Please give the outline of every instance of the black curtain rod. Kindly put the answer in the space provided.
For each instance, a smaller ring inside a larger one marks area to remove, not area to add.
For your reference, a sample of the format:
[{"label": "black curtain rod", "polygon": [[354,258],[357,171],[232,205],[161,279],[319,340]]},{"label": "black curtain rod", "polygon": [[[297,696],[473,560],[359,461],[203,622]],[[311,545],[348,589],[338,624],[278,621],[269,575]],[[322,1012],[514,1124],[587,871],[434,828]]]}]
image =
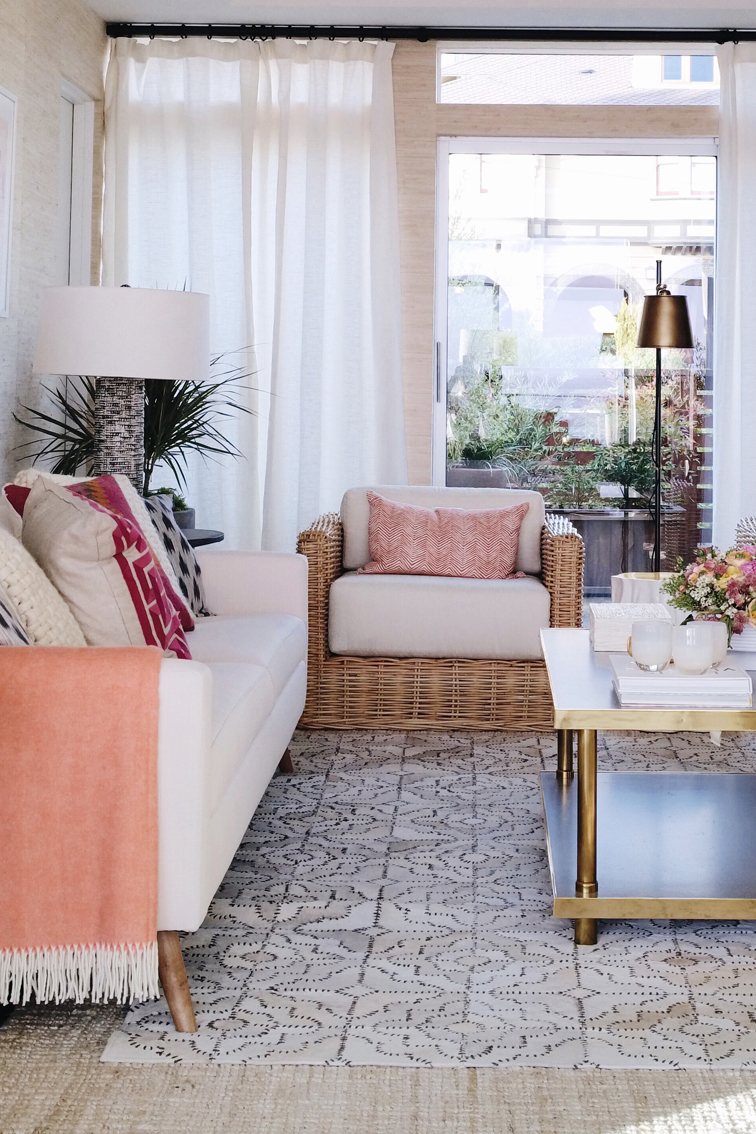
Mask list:
[{"label": "black curtain rod", "polygon": [[170,24],[111,22],[105,25],[110,38],[142,38],[147,37],[272,39],[277,38],[307,39],[412,40],[427,42],[432,40],[493,42],[499,41],[671,43],[678,42],[707,44],[756,40],[756,28],[742,29],[660,28],[656,29],[538,28],[501,28],[397,26],[346,26],[234,24]]}]

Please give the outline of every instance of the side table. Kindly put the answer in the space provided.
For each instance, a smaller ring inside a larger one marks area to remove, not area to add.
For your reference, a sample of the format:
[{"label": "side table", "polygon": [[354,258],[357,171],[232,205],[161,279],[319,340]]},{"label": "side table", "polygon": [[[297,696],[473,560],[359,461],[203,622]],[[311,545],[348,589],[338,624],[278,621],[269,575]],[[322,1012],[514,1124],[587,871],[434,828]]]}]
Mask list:
[{"label": "side table", "polygon": [[208,529],[188,528],[190,529],[183,529],[182,533],[190,545],[194,548],[221,542],[224,538],[224,532],[218,530]]}]

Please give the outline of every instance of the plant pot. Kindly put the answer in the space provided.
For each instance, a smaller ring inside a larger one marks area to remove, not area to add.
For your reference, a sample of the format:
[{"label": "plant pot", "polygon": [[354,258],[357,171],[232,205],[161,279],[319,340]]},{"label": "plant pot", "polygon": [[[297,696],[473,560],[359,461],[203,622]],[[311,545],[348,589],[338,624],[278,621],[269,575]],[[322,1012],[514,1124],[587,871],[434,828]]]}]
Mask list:
[{"label": "plant pot", "polygon": [[465,487],[510,488],[510,481],[505,469],[493,467],[488,462],[472,462],[468,464],[447,466],[446,475],[446,487]]},{"label": "plant pot", "polygon": [[[646,572],[651,570],[651,549],[654,538],[654,523],[647,509],[596,508],[592,509],[555,509],[554,513],[567,516],[583,539],[585,547],[584,594],[588,597],[605,597],[611,595],[611,576],[624,572]],[[680,506],[668,506],[663,509],[662,518],[665,526],[685,515]]]},{"label": "plant pot", "polygon": [[178,527],[182,529],[193,529],[196,527],[195,518],[195,508],[187,508],[173,513],[174,519]]},{"label": "plant pot", "polygon": [[571,454],[575,464],[581,466],[586,466],[591,464],[596,455],[596,450],[573,450]]}]

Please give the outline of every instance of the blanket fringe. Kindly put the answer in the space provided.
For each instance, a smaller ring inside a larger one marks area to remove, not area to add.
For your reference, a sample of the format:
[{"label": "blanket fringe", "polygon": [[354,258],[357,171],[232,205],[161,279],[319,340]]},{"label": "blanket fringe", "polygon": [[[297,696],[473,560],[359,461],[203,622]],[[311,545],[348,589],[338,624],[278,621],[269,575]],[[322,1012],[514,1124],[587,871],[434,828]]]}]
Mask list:
[{"label": "blanket fringe", "polygon": [[37,1002],[60,1002],[68,1000],[82,1003],[87,999],[100,1003],[114,998],[119,1004],[159,998],[158,950],[156,941],[148,944],[126,945],[102,945],[21,950],[0,950],[0,1004],[26,1004],[33,994]]}]

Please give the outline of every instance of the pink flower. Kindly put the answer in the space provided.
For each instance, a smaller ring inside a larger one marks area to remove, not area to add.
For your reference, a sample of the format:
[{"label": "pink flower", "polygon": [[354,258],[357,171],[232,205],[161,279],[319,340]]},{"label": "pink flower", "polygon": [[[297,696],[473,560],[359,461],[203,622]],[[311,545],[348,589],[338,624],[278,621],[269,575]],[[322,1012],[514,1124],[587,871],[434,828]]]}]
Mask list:
[{"label": "pink flower", "polygon": [[752,561],[745,561],[740,564],[740,569],[743,575],[748,579],[749,583],[756,582],[756,561],[750,560]]}]

